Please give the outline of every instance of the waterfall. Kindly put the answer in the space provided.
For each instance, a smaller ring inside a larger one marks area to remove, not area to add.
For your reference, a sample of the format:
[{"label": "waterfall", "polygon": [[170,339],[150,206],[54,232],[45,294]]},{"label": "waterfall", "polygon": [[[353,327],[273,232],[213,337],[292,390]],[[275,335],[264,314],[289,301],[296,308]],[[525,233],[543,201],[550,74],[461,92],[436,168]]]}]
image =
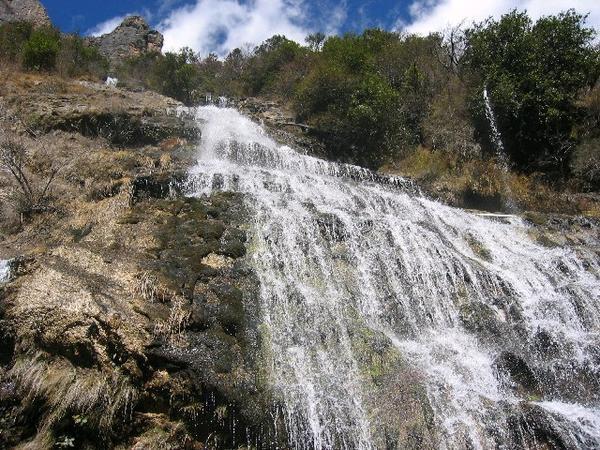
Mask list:
[{"label": "waterfall", "polygon": [[490,126],[491,134],[491,140],[494,146],[497,155],[500,160],[505,161],[506,157],[504,146],[502,140],[501,134],[498,128],[496,119],[487,90],[487,86],[484,86],[483,95],[485,110],[486,117]]},{"label": "waterfall", "polygon": [[249,258],[261,284],[260,301],[265,368],[287,430],[290,447],[297,449],[365,449],[394,448],[489,449],[532,448],[557,441],[570,448],[598,448],[600,444],[600,264],[592,243],[576,247],[544,247],[533,240],[528,225],[518,217],[481,216],[429,200],[403,178],[383,178],[359,167],[334,163],[303,155],[273,141],[260,126],[231,109],[208,106],[196,110],[202,133],[197,163],[190,172],[189,193],[199,196],[217,191],[242,192],[251,213]]},{"label": "waterfall", "polygon": [[6,282],[9,281],[10,275],[10,260],[4,260],[0,259],[0,283]]}]

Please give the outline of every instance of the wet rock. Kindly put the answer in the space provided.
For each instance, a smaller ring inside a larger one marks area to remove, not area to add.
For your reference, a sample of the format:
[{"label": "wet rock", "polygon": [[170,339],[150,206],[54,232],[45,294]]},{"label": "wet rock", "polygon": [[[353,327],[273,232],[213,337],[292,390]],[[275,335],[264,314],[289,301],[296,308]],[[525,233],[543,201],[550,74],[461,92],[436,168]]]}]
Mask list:
[{"label": "wet rock", "polygon": [[533,372],[521,357],[511,352],[503,352],[494,360],[494,365],[500,374],[504,376],[514,388],[527,396],[531,396],[536,397],[540,395],[540,390],[538,380]]},{"label": "wet rock", "polygon": [[493,337],[498,337],[503,335],[507,330],[507,326],[500,318],[495,308],[484,303],[476,302],[463,303],[460,307],[460,318],[465,328],[470,331],[484,336]]},{"label": "wet rock", "polygon": [[556,426],[554,421],[550,415],[539,406],[531,404],[523,404],[521,413],[512,415],[508,420],[508,429],[511,434],[512,448],[541,449],[565,450],[579,447],[570,437],[560,433]]},{"label": "wet rock", "polygon": [[133,204],[143,198],[149,198],[162,199],[175,196],[181,192],[182,186],[186,176],[184,172],[177,172],[173,173],[167,173],[152,175],[145,175],[136,177],[132,182],[131,193],[131,200]]}]

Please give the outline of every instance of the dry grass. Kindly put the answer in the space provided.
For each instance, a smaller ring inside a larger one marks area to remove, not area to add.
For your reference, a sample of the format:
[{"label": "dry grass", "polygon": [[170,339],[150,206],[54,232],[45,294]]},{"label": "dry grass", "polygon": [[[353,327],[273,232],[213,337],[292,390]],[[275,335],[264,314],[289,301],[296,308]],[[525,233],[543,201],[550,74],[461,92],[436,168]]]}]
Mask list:
[{"label": "dry grass", "polygon": [[172,302],[169,317],[166,322],[162,321],[158,321],[155,325],[154,331],[154,335],[165,340],[171,344],[177,346],[181,346],[185,345],[185,341],[183,333],[189,321],[190,313],[184,307],[186,301],[182,296],[177,296]]},{"label": "dry grass", "polygon": [[18,359],[9,374],[24,395],[23,405],[31,407],[40,400],[46,405],[47,410],[38,428],[38,433],[33,441],[23,448],[50,448],[47,445],[52,427],[68,415],[80,414],[97,423],[101,432],[108,433],[120,415],[128,417],[137,398],[137,391],[128,378],[116,371],[109,374],[104,374],[92,369],[76,368],[64,360],[48,361],[41,352],[32,356]]},{"label": "dry grass", "polygon": [[459,207],[466,193],[475,194],[484,198],[498,198],[505,204],[514,204],[520,210],[527,210],[551,213],[583,214],[597,217],[600,209],[600,204],[595,196],[585,196],[571,192],[567,189],[556,190],[542,179],[542,175],[534,174],[526,175],[504,170],[503,166],[493,159],[473,158],[464,160],[451,153],[434,151],[420,146],[405,158],[392,166],[382,167],[383,171],[413,178],[428,191]]}]

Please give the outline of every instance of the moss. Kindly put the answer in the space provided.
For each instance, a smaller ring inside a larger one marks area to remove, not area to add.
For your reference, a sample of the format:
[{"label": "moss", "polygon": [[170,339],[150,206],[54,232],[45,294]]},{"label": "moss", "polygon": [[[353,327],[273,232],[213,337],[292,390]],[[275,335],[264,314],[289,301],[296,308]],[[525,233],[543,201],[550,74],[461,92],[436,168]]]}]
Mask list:
[{"label": "moss", "polygon": [[560,247],[560,244],[551,239],[550,237],[545,234],[539,234],[536,239],[536,242],[545,247],[549,248],[553,248]]},{"label": "moss", "polygon": [[487,261],[492,261],[492,255],[490,251],[477,239],[471,234],[468,234],[465,238],[467,243],[473,252],[478,256],[483,259]]},{"label": "moss", "polygon": [[532,224],[537,225],[542,225],[546,224],[548,220],[548,216],[544,214],[538,212],[532,211],[528,211],[523,214],[525,221],[526,220]]}]

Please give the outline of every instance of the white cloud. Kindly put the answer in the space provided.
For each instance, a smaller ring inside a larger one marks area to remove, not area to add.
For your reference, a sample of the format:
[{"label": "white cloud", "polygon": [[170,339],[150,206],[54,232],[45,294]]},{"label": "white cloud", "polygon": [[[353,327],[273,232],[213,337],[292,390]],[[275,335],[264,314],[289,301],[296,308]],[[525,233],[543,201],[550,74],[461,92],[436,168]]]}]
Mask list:
[{"label": "white cloud", "polygon": [[[257,44],[276,34],[284,34],[287,38],[303,43],[305,36],[315,30],[305,6],[302,0],[252,0],[245,2],[238,0],[197,0],[195,4],[181,7],[172,11],[158,26],[165,38],[164,50],[171,52],[187,45],[204,56],[211,51],[223,56],[236,47],[243,47],[249,44]],[[343,12],[337,11],[325,29],[330,32],[336,31],[343,16]]]},{"label": "white cloud", "polygon": [[132,14],[126,14],[128,15],[117,16],[100,23],[84,33],[85,35],[94,36],[100,36],[112,32],[125,18]]},{"label": "white cloud", "polygon": [[469,24],[475,21],[481,21],[491,16],[497,18],[513,9],[527,10],[530,16],[535,19],[545,15],[555,14],[573,7],[578,13],[589,14],[586,24],[600,30],[600,2],[596,0],[481,0],[475,1],[471,0],[415,0],[410,6],[409,11],[411,15],[410,25],[405,26],[400,20],[396,26],[410,32],[421,34],[442,30],[451,25],[457,25],[462,22]]}]

